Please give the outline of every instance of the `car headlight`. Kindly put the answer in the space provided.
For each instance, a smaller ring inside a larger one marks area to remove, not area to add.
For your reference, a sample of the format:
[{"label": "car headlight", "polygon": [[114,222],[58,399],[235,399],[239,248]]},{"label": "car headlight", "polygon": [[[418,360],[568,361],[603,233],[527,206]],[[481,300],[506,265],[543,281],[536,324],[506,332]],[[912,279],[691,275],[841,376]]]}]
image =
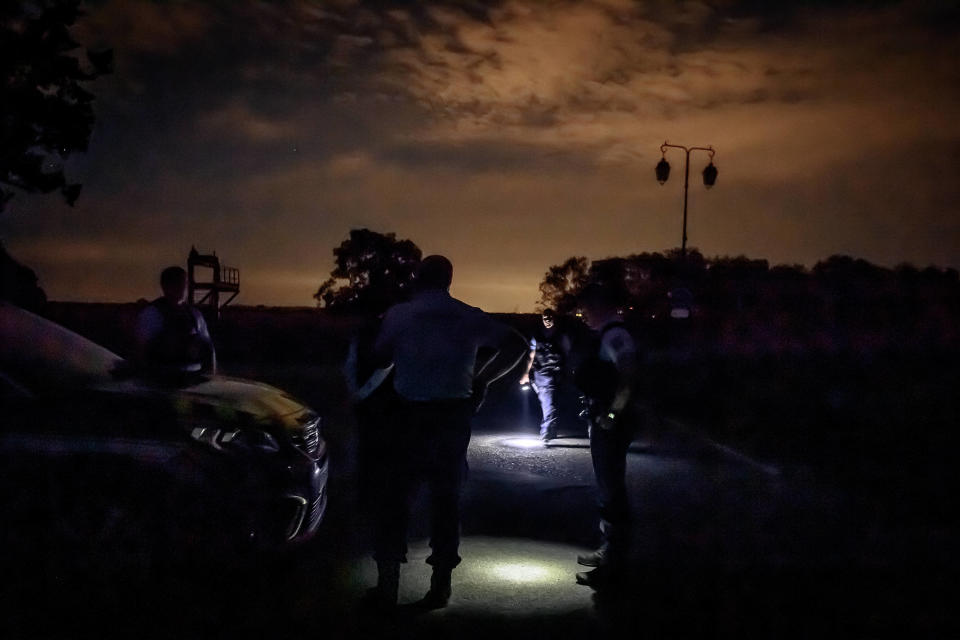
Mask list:
[{"label": "car headlight", "polygon": [[218,450],[241,447],[249,448],[271,453],[278,452],[280,448],[275,438],[267,432],[257,429],[230,430],[211,427],[194,427],[191,431],[191,438],[209,445]]}]

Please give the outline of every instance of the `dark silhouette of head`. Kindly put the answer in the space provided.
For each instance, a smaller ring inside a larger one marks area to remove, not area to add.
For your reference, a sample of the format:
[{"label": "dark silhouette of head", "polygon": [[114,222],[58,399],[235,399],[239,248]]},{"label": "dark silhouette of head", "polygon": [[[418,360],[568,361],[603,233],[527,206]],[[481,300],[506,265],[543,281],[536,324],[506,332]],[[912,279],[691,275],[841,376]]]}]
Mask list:
[{"label": "dark silhouette of head", "polygon": [[187,288],[187,275],[185,270],[178,266],[170,266],[162,271],[160,281],[164,296],[169,302],[175,305],[182,304],[185,300]]},{"label": "dark silhouette of head", "polygon": [[423,259],[419,265],[416,274],[416,280],[420,290],[448,290],[452,282],[452,274],[453,270],[452,263],[445,257],[441,255],[430,255]]}]

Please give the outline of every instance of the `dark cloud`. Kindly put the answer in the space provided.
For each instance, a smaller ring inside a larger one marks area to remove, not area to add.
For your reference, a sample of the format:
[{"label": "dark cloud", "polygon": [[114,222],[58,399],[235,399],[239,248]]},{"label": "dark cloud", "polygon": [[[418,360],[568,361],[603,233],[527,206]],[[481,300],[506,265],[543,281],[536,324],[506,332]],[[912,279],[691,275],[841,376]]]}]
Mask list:
[{"label": "dark cloud", "polygon": [[166,2],[116,0],[93,3],[77,32],[83,44],[115,46],[118,72],[96,83],[98,121],[89,154],[70,165],[85,187],[76,211],[44,198],[16,198],[0,225],[5,244],[35,268],[52,297],[134,299],[154,290],[156,266],[181,258],[193,243],[214,250],[245,270],[244,302],[305,304],[331,265],[331,252],[352,226],[367,226],[413,238],[423,249],[452,255],[471,302],[496,309],[531,308],[543,270],[571,255],[603,256],[666,248],[678,243],[679,184],[657,185],[651,174],[662,142],[716,146],[720,178],[716,189],[691,191],[691,239],[706,253],[745,253],[777,262],[812,262],[833,252],[856,253],[883,263],[934,261],[953,264],[960,253],[957,222],[960,122],[960,40],[955,37],[960,11],[954,2],[805,2],[617,0],[462,2],[254,1]]},{"label": "dark cloud", "polygon": [[477,142],[469,144],[436,141],[427,143],[412,141],[393,145],[384,149],[377,156],[377,160],[386,164],[399,165],[409,170],[438,168],[453,168],[466,172],[481,172],[526,171],[535,166],[540,171],[575,174],[593,166],[584,155],[572,153],[563,149],[550,149],[540,145],[527,145],[520,143]]}]

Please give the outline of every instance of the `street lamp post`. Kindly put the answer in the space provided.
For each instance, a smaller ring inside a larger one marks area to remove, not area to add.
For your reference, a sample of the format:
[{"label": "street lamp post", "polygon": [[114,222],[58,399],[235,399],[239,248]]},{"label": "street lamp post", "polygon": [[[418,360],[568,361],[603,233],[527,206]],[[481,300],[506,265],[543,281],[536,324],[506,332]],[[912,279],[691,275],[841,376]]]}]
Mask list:
[{"label": "street lamp post", "polygon": [[689,147],[671,144],[665,141],[660,149],[663,156],[661,160],[656,166],[655,171],[658,182],[662,185],[667,181],[670,171],[670,166],[665,158],[666,148],[677,148],[685,151],[685,176],[684,189],[681,257],[685,259],[687,235],[687,213],[689,174],[689,161],[690,153],[695,150],[700,150],[708,152],[710,157],[710,162],[703,172],[704,185],[709,188],[715,184],[718,172],[712,161],[716,151],[711,146],[705,147]]}]

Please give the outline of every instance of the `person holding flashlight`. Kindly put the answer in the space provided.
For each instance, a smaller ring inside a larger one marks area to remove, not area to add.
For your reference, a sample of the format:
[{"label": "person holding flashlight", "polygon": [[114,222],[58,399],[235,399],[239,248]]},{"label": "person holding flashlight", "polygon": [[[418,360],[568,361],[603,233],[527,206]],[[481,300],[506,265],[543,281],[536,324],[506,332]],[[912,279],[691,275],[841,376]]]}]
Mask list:
[{"label": "person holding flashlight", "polygon": [[569,349],[569,340],[557,326],[557,319],[553,310],[548,308],[543,310],[541,317],[543,329],[530,339],[530,350],[526,368],[519,381],[521,386],[531,385],[537,394],[542,414],[539,434],[542,441],[547,442],[557,437],[559,414],[557,400],[557,390],[563,365],[564,355]]}]

